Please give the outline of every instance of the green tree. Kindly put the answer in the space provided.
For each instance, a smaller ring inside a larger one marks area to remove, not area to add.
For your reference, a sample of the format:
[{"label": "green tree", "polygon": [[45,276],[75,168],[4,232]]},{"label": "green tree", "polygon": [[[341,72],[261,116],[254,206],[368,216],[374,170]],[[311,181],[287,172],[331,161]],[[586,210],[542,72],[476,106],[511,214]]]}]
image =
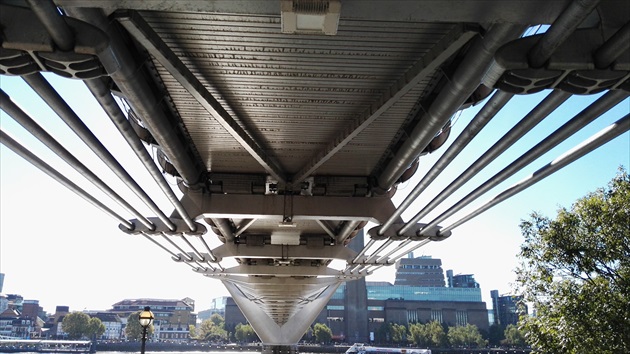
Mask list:
[{"label": "green tree", "polygon": [[[142,335],[143,329],[139,321],[139,315],[141,311],[137,311],[129,315],[125,329],[125,333],[128,339],[133,340],[142,340]],[[147,338],[151,336],[153,332],[154,328],[152,323],[147,329]]]},{"label": "green tree", "polygon": [[390,330],[391,339],[394,343],[399,344],[405,343],[407,340],[408,335],[407,333],[407,329],[405,325],[395,323],[391,325]]},{"label": "green tree", "polygon": [[252,327],[248,324],[240,324],[240,323],[236,325],[235,330],[235,337],[238,342],[250,342],[258,340],[258,337]]},{"label": "green tree", "polygon": [[526,346],[526,342],[523,334],[516,325],[511,324],[506,327],[504,333],[505,339],[502,343],[510,347],[517,347],[521,348]]},{"label": "green tree", "polygon": [[525,239],[519,255],[520,263],[517,272],[517,282],[525,300],[533,305],[537,313],[535,317],[522,318],[522,328],[529,343],[536,352],[555,353],[630,353],[630,259],[630,179],[626,171],[621,170],[608,185],[576,201],[569,210],[562,208],[554,220],[536,213],[531,214],[529,219],[522,222],[520,226]]},{"label": "green tree", "polygon": [[88,322],[88,326],[86,331],[86,335],[90,338],[97,338],[104,334],[106,329],[105,326],[100,319],[95,317],[91,317]]},{"label": "green tree", "polygon": [[432,321],[426,324],[427,332],[429,340],[429,346],[438,347],[442,347],[446,346],[448,340],[447,335],[443,327],[438,321]]},{"label": "green tree", "polygon": [[496,323],[495,323],[489,327],[488,334],[488,340],[490,345],[493,346],[498,346],[500,345],[502,340],[505,339],[505,329],[500,325]]},{"label": "green tree", "polygon": [[216,326],[220,328],[224,328],[225,321],[223,317],[219,314],[215,313],[216,314],[212,314],[209,320]]},{"label": "green tree", "polygon": [[388,322],[381,325],[375,334],[375,340],[380,343],[393,343],[400,344],[408,340],[408,336],[407,329],[404,325]]},{"label": "green tree", "polygon": [[409,340],[413,342],[416,346],[423,347],[442,347],[446,345],[447,337],[443,327],[438,321],[433,321],[426,324],[411,324],[409,327]]},{"label": "green tree", "polygon": [[217,316],[221,318],[221,321],[217,321],[212,318],[203,321],[199,327],[197,337],[199,339],[209,341],[214,341],[223,340],[227,339],[228,335],[227,331],[223,328],[224,326],[224,322],[221,316],[219,315]]},{"label": "green tree", "polygon": [[313,334],[315,338],[318,343],[330,343],[332,340],[332,331],[327,325],[320,323],[316,323],[313,328]]},{"label": "green tree", "polygon": [[447,335],[449,343],[454,347],[465,347],[469,348],[476,347],[484,347],[487,345],[487,341],[483,339],[476,325],[468,324],[465,326],[449,327],[448,333]]},{"label": "green tree", "polygon": [[414,324],[410,324],[409,329],[409,339],[415,346],[422,347],[429,346],[430,341],[426,325],[419,323]]},{"label": "green tree", "polygon": [[62,326],[63,331],[67,333],[69,339],[79,339],[88,334],[87,333],[90,318],[87,314],[80,312],[73,312],[63,317]]}]

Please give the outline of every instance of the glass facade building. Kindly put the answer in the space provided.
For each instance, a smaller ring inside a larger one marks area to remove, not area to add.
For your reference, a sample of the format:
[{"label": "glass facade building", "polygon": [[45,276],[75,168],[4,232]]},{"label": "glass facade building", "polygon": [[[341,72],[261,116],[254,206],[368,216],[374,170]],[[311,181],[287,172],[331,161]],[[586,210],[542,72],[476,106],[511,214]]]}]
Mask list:
[{"label": "glass facade building", "polygon": [[[418,301],[438,301],[461,302],[482,302],[481,288],[462,288],[430,287],[408,286],[393,285],[387,282],[366,282],[367,290],[367,300],[395,300]],[[345,292],[345,284],[341,284],[331,299],[343,299]]]},{"label": "glass facade building", "polygon": [[397,261],[395,265],[396,269],[395,281],[394,285],[431,287],[444,287],[445,285],[444,273],[440,259],[434,259],[428,256],[413,258],[411,254],[409,258],[404,258]]},{"label": "glass facade building", "polygon": [[517,325],[520,315],[528,312],[527,306],[522,303],[523,297],[514,295],[499,295],[498,290],[492,290],[491,295],[493,307],[493,316],[495,323],[505,327],[510,324]]}]

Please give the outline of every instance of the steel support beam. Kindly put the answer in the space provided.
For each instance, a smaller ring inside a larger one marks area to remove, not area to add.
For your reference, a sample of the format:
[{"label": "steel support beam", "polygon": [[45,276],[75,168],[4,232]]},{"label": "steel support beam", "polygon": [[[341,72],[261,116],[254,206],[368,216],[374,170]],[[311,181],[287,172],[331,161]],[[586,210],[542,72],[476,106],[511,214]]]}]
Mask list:
[{"label": "steel support beam", "polygon": [[519,25],[503,24],[496,24],[482,37],[477,39],[447,85],[442,89],[403,145],[377,178],[379,187],[384,190],[389,190],[403,173],[421,153],[451,117],[480,84],[485,72],[493,60],[494,54],[499,47],[508,41],[518,37],[522,32],[524,27]]},{"label": "steel support beam", "polygon": [[267,278],[231,275],[226,275],[223,279],[229,281],[242,287],[272,286],[278,288],[285,288],[296,285],[303,286],[310,286],[315,287],[312,289],[320,289],[325,286],[336,284],[339,280],[337,278],[329,277],[324,278],[308,277],[273,277]]},{"label": "steel support beam", "polygon": [[[400,0],[370,1],[369,6],[362,0],[343,0],[341,8],[341,18],[351,18],[359,20],[368,18],[384,21],[449,22],[464,22],[493,23],[502,22],[528,25],[532,23],[552,23],[566,7],[570,0],[526,0],[487,0],[482,2],[466,0],[426,0],[418,1]],[[96,7],[103,8],[108,15],[118,9],[188,12],[199,12],[233,14],[249,14],[253,13],[270,16],[280,16],[280,6],[278,1],[272,0],[207,1],[191,0],[164,1],[128,0],[56,0],[57,5],[65,7]],[[518,7],[518,11],[513,10]]]},{"label": "steel support beam", "polygon": [[428,203],[408,222],[408,226],[402,228],[399,232],[403,233],[414,225],[452,194],[481,171],[545,118],[569,98],[571,94],[560,91],[553,91],[502,137],[491,147],[487,150],[464,171],[457,177],[435,197]]},{"label": "steel support beam", "polygon": [[430,229],[481,196],[492,188],[496,186],[534,161],[600,116],[628,97],[628,93],[620,90],[610,91],[579,113],[547,137],[516,159],[510,164],[464,197],[429,223],[424,228]]},{"label": "steel support beam", "polygon": [[594,61],[597,68],[602,69],[606,68],[612,64],[622,53],[630,48],[630,22],[628,22],[603,44],[594,54]]},{"label": "steel support beam", "polygon": [[71,51],[75,47],[74,34],[61,15],[54,4],[51,0],[26,0],[35,14],[42,23],[59,49],[63,51]]},{"label": "steel support beam", "polygon": [[473,38],[476,32],[465,29],[463,25],[458,25],[428,52],[424,57],[419,60],[406,72],[377,100],[338,136],[333,139],[325,149],[321,151],[304,166],[293,178],[293,183],[298,183],[313,174],[320,166],[326,162],[373,122],[390,108],[422,80],[438,68],[455,53]]},{"label": "steel support beam", "polygon": [[626,115],[613,124],[607,127],[590,138],[541,168],[525,179],[502,192],[477,209],[456,222],[442,229],[445,233],[459,226],[494,206],[538,182],[557,171],[589,153],[624,133],[630,131],[630,115]]},{"label": "steel support beam", "polygon": [[192,186],[202,183],[206,170],[202,162],[197,160],[190,151],[188,144],[176,130],[174,122],[175,118],[168,115],[161,105],[162,97],[157,97],[151,84],[143,74],[142,64],[137,62],[130,50],[126,46],[125,42],[121,37],[119,29],[98,9],[70,9],[72,15],[96,26],[106,32],[110,39],[110,49],[106,54],[113,54],[116,59],[117,67],[108,68],[111,77],[123,94],[130,105],[157,142],[186,184]]},{"label": "steel support beam", "polygon": [[[127,211],[131,213],[137,217],[139,222],[152,231],[156,226],[144,216],[116,192],[89,168],[80,161],[69,151],[64,147],[53,137],[49,134],[27,114],[11,100],[9,96],[0,88],[0,108],[15,120],[19,124],[81,175],[100,190],[106,195],[117,203]],[[124,227],[128,229],[126,222]]]},{"label": "steel support beam", "polygon": [[214,255],[219,259],[227,257],[250,258],[265,258],[288,259],[334,259],[349,260],[357,256],[355,252],[341,244],[333,246],[326,246],[315,248],[311,248],[307,246],[277,245],[249,246],[242,244],[227,243],[218,247],[213,250]]},{"label": "steel support beam", "polygon": [[575,30],[582,22],[595,8],[599,4],[600,0],[573,0],[568,6],[553,23],[552,25],[533,48],[529,51],[528,58],[531,67],[536,68],[542,67],[555,51]]},{"label": "steel support beam", "polygon": [[385,233],[390,226],[393,225],[395,219],[401,216],[405,211],[435,179],[459,154],[500,110],[506,105],[513,96],[513,94],[498,91],[495,93],[456,139],[440,157],[426,174],[417,184],[398,207],[395,213],[383,224],[378,232],[380,234]]},{"label": "steel support beam", "polygon": [[116,17],[118,20],[137,41],[166,68],[169,72],[221,125],[271,176],[281,182],[286,182],[285,173],[266,153],[260,142],[254,140],[251,134],[241,127],[235,118],[228,113],[207,89],[162,40],[159,36],[137,12],[132,11]]},{"label": "steel support beam", "polygon": [[121,181],[131,189],[137,197],[145,203],[171,230],[175,230],[175,226],[142,188],[129,174],[109,151],[83,122],[72,109],[55,90],[43,77],[40,73],[23,76],[23,79],[55,112],[79,138],[118,176]]},{"label": "steel support beam", "polygon": [[102,108],[112,121],[118,130],[126,141],[162,191],[188,226],[190,230],[195,231],[196,225],[180,202],[151,157],[126,118],[119,105],[117,104],[105,83],[99,79],[93,79],[91,80],[86,80],[85,84]]},{"label": "steel support beam", "polygon": [[134,225],[112,210],[81,188],[75,184],[58,171],[53,168],[16,141],[3,131],[0,131],[0,142],[7,147],[64,186],[82,198],[122,224],[129,230],[133,230],[135,227]]},{"label": "steel support beam", "polygon": [[[202,216],[206,218],[269,219],[281,221],[286,212],[285,207],[285,195],[237,195],[189,193],[183,197],[181,201],[187,211],[196,218]],[[379,222],[386,219],[396,210],[392,200],[384,197],[335,197],[313,196],[291,196],[293,209],[293,220],[337,220],[342,221],[351,220]]]},{"label": "steel support beam", "polygon": [[327,277],[341,277],[343,273],[338,270],[326,267],[304,266],[292,266],[248,265],[239,265],[234,267],[228,268],[222,271],[218,270],[201,270],[200,273],[209,276],[215,275],[219,277],[225,275],[239,275],[262,276],[303,276],[316,277],[320,276]]}]

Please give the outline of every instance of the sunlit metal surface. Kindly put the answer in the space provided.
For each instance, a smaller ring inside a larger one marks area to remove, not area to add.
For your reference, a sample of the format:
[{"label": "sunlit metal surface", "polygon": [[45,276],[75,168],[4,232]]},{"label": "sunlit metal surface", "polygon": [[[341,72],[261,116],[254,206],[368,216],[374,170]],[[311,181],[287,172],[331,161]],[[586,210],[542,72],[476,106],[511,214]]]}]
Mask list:
[{"label": "sunlit metal surface", "polygon": [[[628,116],[474,212],[443,228],[438,224],[560,142],[628,97],[630,86],[630,49],[627,1],[437,1],[330,1],[322,0],[256,1],[134,1],[59,0],[18,2],[0,1],[1,34],[0,74],[20,75],[139,198],[131,202],[121,197],[43,131],[2,92],[0,108],[42,140],[113,200],[99,200],[64,177],[3,131],[1,142],[118,221],[122,232],[147,238],[174,260],[203,275],[221,280],[265,344],[294,345],[342,282],[363,277],[427,243],[446,239],[457,226],[628,130]],[[152,198],[108,152],[40,75],[42,71],[84,81],[175,210],[160,210]],[[400,216],[442,172],[494,115],[516,96],[548,89],[553,91],[519,123],[408,222]],[[574,94],[591,94],[610,91],[505,169],[434,220],[423,220],[430,212]],[[423,155],[439,150],[445,143],[449,148],[398,208],[391,201],[398,184],[413,175]],[[458,138],[449,138],[451,116],[495,94]],[[345,247],[370,221],[378,226],[364,233],[371,238],[361,250]],[[179,200],[161,173],[177,177],[183,197]],[[547,32],[521,38],[525,29],[533,25],[551,25]],[[143,215],[135,205],[147,206],[153,215]],[[159,151],[155,159],[146,151],[148,144]],[[295,20],[283,30],[282,18]],[[330,266],[335,259],[344,265],[337,268]],[[309,22],[319,17],[325,25]],[[123,207],[111,208],[111,201]]]}]

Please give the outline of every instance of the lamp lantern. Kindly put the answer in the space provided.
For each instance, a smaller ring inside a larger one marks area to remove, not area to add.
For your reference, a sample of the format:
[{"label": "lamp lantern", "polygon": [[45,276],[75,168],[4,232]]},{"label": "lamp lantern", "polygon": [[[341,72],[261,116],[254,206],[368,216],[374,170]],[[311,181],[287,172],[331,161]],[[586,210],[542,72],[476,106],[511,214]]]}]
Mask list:
[{"label": "lamp lantern", "polygon": [[145,352],[145,348],[147,336],[147,328],[150,326],[154,319],[154,314],[150,311],[150,307],[146,306],[144,310],[140,312],[139,317],[139,322],[142,327],[143,331],[142,332],[142,340],[141,353],[144,354]]},{"label": "lamp lantern", "polygon": [[154,314],[150,311],[150,307],[146,306],[144,309],[139,315],[139,321],[141,326],[146,328],[146,327],[150,326],[154,319]]}]

